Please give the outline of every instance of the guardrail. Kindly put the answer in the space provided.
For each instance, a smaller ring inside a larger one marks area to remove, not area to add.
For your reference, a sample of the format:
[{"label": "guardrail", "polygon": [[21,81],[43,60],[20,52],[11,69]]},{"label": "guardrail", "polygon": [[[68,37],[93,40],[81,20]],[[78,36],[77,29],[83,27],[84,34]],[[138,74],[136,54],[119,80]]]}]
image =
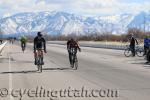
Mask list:
[{"label": "guardrail", "polygon": [[2,51],[7,43],[8,42],[5,42],[1,44],[0,47],[0,55]]},{"label": "guardrail", "polygon": [[[111,49],[120,50],[125,50],[126,49],[126,45],[124,44],[118,45],[112,44],[114,45],[109,44],[105,43],[107,44],[95,44],[91,43],[93,44],[87,43],[81,43],[83,42],[79,43],[81,47],[86,47],[99,48]],[[62,45],[66,45],[66,41],[48,41],[48,44],[55,44]],[[141,48],[143,47],[142,45]]]}]

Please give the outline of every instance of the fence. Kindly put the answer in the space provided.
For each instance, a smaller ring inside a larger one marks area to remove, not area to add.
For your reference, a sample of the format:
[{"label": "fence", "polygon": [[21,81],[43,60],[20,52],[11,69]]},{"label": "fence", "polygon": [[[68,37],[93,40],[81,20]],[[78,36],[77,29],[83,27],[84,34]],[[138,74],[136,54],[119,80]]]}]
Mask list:
[{"label": "fence", "polygon": [[7,43],[8,42],[5,42],[1,44],[0,47],[0,55],[3,49]]},{"label": "fence", "polygon": [[[122,50],[126,49],[126,45],[129,45],[126,43],[120,43],[116,44],[109,42],[111,43],[105,42],[100,43],[92,42],[93,43],[89,42],[79,42],[80,46],[83,47],[87,47],[100,48],[111,49]],[[48,44],[55,44],[62,45],[66,45],[66,41],[48,41]],[[142,44],[141,47],[143,47]]]}]

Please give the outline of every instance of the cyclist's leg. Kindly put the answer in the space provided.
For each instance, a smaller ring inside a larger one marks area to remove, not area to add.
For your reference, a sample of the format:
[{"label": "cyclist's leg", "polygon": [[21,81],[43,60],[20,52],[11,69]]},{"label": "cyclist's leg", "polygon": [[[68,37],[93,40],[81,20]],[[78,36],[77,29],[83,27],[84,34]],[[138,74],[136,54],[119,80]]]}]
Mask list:
[{"label": "cyclist's leg", "polygon": [[135,56],[135,46],[133,46],[133,56]]},{"label": "cyclist's leg", "polygon": [[24,48],[26,48],[26,43],[24,43]]},{"label": "cyclist's leg", "polygon": [[44,59],[43,61],[44,57],[42,49],[40,52],[41,54],[42,65],[44,65]]},{"label": "cyclist's leg", "polygon": [[69,60],[71,66],[72,63],[71,62],[71,53],[68,52],[69,56]]},{"label": "cyclist's leg", "polygon": [[77,58],[77,53],[76,51],[75,57],[76,63],[78,61]]},{"label": "cyclist's leg", "polygon": [[148,62],[150,62],[150,47],[147,51],[146,57]]},{"label": "cyclist's leg", "polygon": [[37,49],[34,53],[35,65],[37,65]]},{"label": "cyclist's leg", "polygon": [[21,48],[23,51],[23,43],[21,41]]},{"label": "cyclist's leg", "polygon": [[134,56],[134,46],[132,45],[130,45],[131,53],[132,51],[132,56]]}]

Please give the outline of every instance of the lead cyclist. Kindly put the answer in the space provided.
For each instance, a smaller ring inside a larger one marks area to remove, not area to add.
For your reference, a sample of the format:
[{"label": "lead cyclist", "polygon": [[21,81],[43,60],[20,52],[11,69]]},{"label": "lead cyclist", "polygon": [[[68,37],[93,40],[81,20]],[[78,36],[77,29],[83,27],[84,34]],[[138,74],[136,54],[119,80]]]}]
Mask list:
[{"label": "lead cyclist", "polygon": [[[35,65],[37,65],[37,50],[39,49],[43,49],[45,54],[46,52],[47,54],[46,47],[46,42],[41,32],[38,32],[36,37],[34,39],[34,55],[35,61]],[[44,65],[43,56],[43,52],[42,55],[42,65]]]}]

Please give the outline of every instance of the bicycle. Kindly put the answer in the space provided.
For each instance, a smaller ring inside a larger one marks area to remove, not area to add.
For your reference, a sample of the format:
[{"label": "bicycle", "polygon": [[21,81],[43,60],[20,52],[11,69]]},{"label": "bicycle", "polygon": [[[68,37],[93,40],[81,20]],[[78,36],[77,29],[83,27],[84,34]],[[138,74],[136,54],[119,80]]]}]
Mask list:
[{"label": "bicycle", "polygon": [[43,50],[41,49],[37,49],[36,64],[37,62],[38,71],[42,72],[43,59]]},{"label": "bicycle", "polygon": [[71,67],[75,69],[76,71],[78,67],[78,62],[76,52],[77,54],[77,50],[75,48],[71,48],[70,51],[70,61]]},{"label": "bicycle", "polygon": [[[139,57],[143,57],[144,55],[144,49],[139,46],[136,46],[135,49],[135,54]],[[127,58],[128,57],[132,56],[132,51],[129,45],[126,45],[126,49],[124,50],[124,54]]]}]

